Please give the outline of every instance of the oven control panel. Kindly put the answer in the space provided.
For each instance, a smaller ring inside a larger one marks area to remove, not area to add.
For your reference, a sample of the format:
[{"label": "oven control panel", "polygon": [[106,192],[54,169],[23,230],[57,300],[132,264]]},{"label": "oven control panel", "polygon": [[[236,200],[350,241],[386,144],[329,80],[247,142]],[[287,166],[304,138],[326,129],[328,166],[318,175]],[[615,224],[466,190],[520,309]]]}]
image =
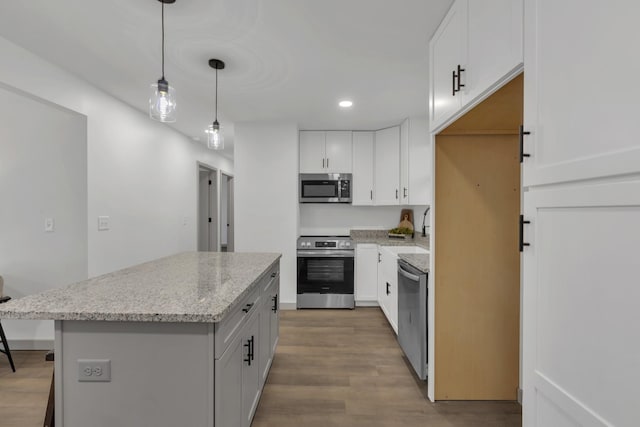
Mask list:
[{"label": "oven control panel", "polygon": [[354,248],[351,238],[347,236],[302,236],[298,239],[297,246],[298,249],[309,250],[333,250],[337,249],[342,250],[353,250]]}]

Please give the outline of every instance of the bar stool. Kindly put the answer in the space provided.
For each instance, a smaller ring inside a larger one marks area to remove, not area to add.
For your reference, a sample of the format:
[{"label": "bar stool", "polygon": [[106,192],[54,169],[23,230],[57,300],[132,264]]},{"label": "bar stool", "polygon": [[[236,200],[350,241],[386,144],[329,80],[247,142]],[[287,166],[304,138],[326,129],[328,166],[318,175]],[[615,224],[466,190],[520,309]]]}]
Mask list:
[{"label": "bar stool", "polygon": [[[1,353],[5,354],[8,358],[11,367],[14,373],[16,371],[15,367],[10,350],[1,322],[0,323],[0,340],[3,344],[4,350],[0,350],[0,354]],[[2,276],[0,276],[0,303],[4,303],[10,300],[11,298],[7,296],[3,296],[3,288],[4,282]]]}]

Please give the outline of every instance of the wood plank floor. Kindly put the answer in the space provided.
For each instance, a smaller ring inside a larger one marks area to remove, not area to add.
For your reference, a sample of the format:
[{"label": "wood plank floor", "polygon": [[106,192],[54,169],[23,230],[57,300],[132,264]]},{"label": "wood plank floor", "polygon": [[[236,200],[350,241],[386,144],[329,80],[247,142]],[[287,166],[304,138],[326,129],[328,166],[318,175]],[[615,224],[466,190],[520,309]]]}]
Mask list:
[{"label": "wood plank floor", "polygon": [[[433,404],[427,400],[425,383],[415,378],[382,312],[377,308],[359,308],[355,310],[305,310],[281,312],[280,343],[252,427],[316,427],[348,426],[387,427],[521,427],[521,407],[515,402],[440,402]],[[14,358],[18,371],[12,374],[5,357],[0,354],[0,427],[41,427],[47,402],[53,363],[44,361],[45,352],[16,352]]]},{"label": "wood plank floor", "polygon": [[413,427],[455,427],[459,426],[488,427],[521,427],[521,406],[513,402],[446,402],[430,403],[426,396],[426,384],[415,377],[397,342],[395,335],[379,308],[358,308],[354,310],[305,310],[281,312],[280,339],[272,368],[253,422],[252,427],[322,426]]},{"label": "wood plank floor", "polygon": [[0,353],[0,427],[42,427],[49,394],[53,369],[53,362],[45,362],[46,351],[13,351],[12,353],[17,371],[13,373],[5,356]]}]

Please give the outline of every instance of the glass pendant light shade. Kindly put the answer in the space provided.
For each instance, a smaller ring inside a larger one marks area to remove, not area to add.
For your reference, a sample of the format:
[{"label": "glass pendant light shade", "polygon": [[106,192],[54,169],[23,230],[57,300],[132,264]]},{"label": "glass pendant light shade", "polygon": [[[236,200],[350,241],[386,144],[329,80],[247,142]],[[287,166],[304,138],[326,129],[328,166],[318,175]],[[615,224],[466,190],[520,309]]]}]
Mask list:
[{"label": "glass pendant light shade", "polygon": [[209,149],[218,150],[224,150],[224,138],[219,124],[216,120],[207,130],[207,145]]},{"label": "glass pendant light shade", "polygon": [[176,104],[175,89],[169,85],[166,80],[161,79],[156,83],[151,85],[151,95],[149,101],[149,114],[151,118],[158,121],[171,123],[176,121]]}]

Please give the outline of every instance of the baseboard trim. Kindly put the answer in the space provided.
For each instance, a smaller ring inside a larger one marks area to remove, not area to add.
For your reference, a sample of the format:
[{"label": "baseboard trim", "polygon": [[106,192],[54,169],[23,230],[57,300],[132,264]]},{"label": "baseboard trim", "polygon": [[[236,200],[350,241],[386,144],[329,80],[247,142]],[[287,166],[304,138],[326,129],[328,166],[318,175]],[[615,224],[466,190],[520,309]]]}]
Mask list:
[{"label": "baseboard trim", "polygon": [[357,301],[356,299],[355,304],[358,307],[379,307],[379,303],[376,301]]},{"label": "baseboard trim", "polygon": [[297,303],[288,303],[280,302],[279,307],[282,310],[296,310],[297,308]]},{"label": "baseboard trim", "polygon": [[54,340],[38,340],[20,339],[15,340],[8,340],[9,346],[12,351],[27,350],[54,350]]}]

